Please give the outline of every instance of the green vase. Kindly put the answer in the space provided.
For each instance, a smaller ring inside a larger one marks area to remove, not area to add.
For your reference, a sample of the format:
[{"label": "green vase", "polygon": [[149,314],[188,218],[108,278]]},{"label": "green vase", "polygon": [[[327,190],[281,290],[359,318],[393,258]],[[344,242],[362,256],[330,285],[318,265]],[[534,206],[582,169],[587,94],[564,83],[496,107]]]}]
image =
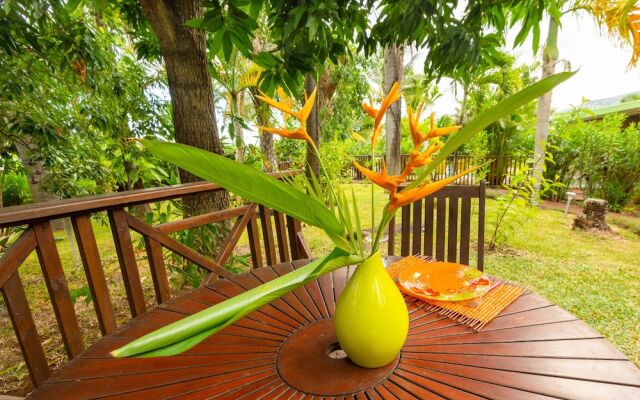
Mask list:
[{"label": "green vase", "polygon": [[407,309],[404,299],[396,285],[385,270],[379,250],[358,266],[337,302],[334,320],[336,335],[341,347],[355,364],[368,368],[376,368],[384,366],[390,363],[396,358],[404,344],[407,336],[409,322]]}]

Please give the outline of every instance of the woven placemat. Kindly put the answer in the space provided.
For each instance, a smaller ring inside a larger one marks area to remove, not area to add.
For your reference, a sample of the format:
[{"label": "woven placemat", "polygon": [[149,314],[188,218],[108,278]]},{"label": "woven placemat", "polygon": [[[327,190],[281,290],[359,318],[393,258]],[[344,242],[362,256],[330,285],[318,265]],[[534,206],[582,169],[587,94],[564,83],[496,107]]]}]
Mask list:
[{"label": "woven placemat", "polygon": [[[493,288],[483,296],[479,298],[455,302],[431,301],[416,298],[405,293],[405,300],[421,305],[424,309],[437,312],[471,328],[475,331],[479,331],[495,318],[509,305],[522,295],[530,291],[521,284],[490,276]],[[400,272],[406,268],[417,264],[430,262],[427,257],[411,256],[402,259],[390,265],[387,270],[395,282]]]}]

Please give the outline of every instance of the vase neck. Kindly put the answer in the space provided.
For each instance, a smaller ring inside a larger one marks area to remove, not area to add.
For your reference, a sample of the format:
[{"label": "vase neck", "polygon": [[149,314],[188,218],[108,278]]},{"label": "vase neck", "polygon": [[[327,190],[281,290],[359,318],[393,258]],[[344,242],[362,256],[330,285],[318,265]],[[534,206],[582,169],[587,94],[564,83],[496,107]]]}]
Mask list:
[{"label": "vase neck", "polygon": [[363,262],[359,265],[359,268],[366,269],[376,269],[374,268],[380,267],[384,268],[384,266],[380,250],[378,250]]}]

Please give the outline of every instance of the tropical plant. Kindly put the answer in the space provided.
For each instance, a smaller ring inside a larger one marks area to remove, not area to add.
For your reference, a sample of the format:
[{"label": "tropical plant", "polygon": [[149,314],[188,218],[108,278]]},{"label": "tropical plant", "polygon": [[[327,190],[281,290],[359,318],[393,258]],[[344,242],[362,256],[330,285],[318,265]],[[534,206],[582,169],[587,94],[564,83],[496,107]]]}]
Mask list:
[{"label": "tropical plant", "polygon": [[244,118],[245,95],[250,94],[249,88],[256,87],[258,83],[258,78],[261,73],[261,69],[249,60],[244,57],[237,51],[233,51],[231,58],[227,61],[216,57],[210,70],[213,77],[222,85],[226,92],[226,98],[228,106],[228,130],[230,138],[235,142],[236,152],[236,160],[243,163],[245,159],[245,142],[243,130],[247,125]]},{"label": "tropical plant", "polygon": [[125,140],[130,137],[160,136],[170,137],[168,105],[158,94],[163,88],[163,75],[159,74],[158,65],[138,60],[127,39],[123,36],[124,22],[117,16],[98,23],[93,16],[67,4],[56,1],[6,1],[0,11],[0,140],[3,154],[18,155],[28,176],[34,201],[46,199],[51,192],[64,197],[111,190],[139,188],[149,183],[161,181],[165,174],[160,166],[150,168],[157,160],[150,162],[148,154]]},{"label": "tropical plant", "polygon": [[[315,176],[305,181],[306,193],[288,183],[273,179],[256,170],[215,154],[180,144],[143,140],[142,144],[158,156],[232,191],[241,197],[287,214],[324,231],[336,247],[331,253],[301,268],[140,338],[112,352],[114,357],[143,356],[163,356],[179,354],[258,308],[329,271],[347,265],[361,263],[366,258],[362,232],[362,226],[354,193],[350,198],[339,188],[329,184],[326,197]],[[388,176],[383,166],[381,173],[359,167],[373,182],[389,191],[389,200],[383,209],[371,248],[372,255],[377,252],[382,232],[397,209],[438,190],[457,179],[461,174],[438,182],[429,182],[433,169],[472,136],[497,119],[507,114],[572,76],[567,73],[550,77],[527,88],[493,107],[453,135],[443,147],[429,143],[424,150],[424,144],[437,137],[455,132],[457,128],[433,128],[426,132],[416,129],[411,130],[415,151],[406,170],[400,175]],[[305,141],[317,152],[316,147],[306,131],[305,124],[316,92],[309,96],[302,108],[296,112],[291,106],[266,97],[261,100],[297,119],[301,125],[295,129],[268,128],[268,132]],[[371,144],[373,148],[380,132],[382,119],[389,105],[399,98],[397,83],[378,108],[367,104],[364,109],[374,118],[374,133]],[[424,166],[415,182],[400,190],[399,186],[410,171]],[[419,111],[410,117],[414,127],[418,125]],[[328,174],[321,162],[323,174]],[[377,220],[372,211],[372,223]]]},{"label": "tropical plant", "polygon": [[[496,197],[497,206],[494,210],[494,217],[489,219],[488,224],[493,231],[489,242],[488,249],[493,250],[498,246],[506,242],[515,230],[520,227],[527,221],[534,217],[538,210],[537,208],[532,206],[532,195],[534,192],[537,181],[533,176],[533,171],[534,160],[531,159],[527,161],[529,167],[512,175],[509,183],[501,185],[507,190],[507,193]],[[556,181],[549,180],[542,178],[541,193],[546,196],[554,194],[565,186],[561,183]],[[550,154],[547,154],[547,165],[553,165]]]},{"label": "tropical plant", "polygon": [[31,194],[29,190],[28,181],[26,176],[22,174],[17,174],[10,172],[11,173],[0,174],[1,180],[2,178],[0,189],[1,187],[2,206],[5,207],[24,204],[31,201]]},{"label": "tropical plant", "polygon": [[[635,123],[624,127],[625,116],[621,114],[610,114],[597,121],[584,121],[584,112],[574,112],[558,118],[552,125],[553,133],[549,145],[549,151],[555,162],[549,166],[545,174],[548,179],[556,179],[567,186],[578,183],[583,187],[587,196],[607,199],[612,210],[619,211],[627,206],[631,206],[640,191],[640,130]],[[563,197],[565,191],[560,191],[559,199]]]}]

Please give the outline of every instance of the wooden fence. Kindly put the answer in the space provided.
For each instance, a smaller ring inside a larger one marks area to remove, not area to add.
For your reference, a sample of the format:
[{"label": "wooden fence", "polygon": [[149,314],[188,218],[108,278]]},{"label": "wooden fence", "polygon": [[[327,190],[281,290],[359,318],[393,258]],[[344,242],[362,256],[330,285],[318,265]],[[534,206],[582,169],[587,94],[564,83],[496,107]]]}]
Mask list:
[{"label": "wooden fence", "polygon": [[[495,187],[504,184],[508,184],[510,177],[528,167],[528,156],[488,156],[478,159],[468,155],[452,155],[435,170],[432,178],[436,180],[444,179],[454,175],[476,165],[490,162],[485,172],[485,176],[481,176],[479,173],[475,172],[462,177],[454,183],[458,185],[477,185],[482,179],[486,180],[487,185]],[[362,165],[369,167],[371,164],[371,155],[356,155],[353,159]],[[352,179],[356,181],[364,179],[364,175],[351,164],[350,168]],[[401,154],[401,168],[404,168],[409,159],[409,154]],[[376,169],[379,173],[381,162],[381,156],[376,156]],[[417,177],[413,172],[406,180],[411,181]]]},{"label": "wooden fence", "polygon": [[[25,363],[35,387],[42,384],[51,374],[47,357],[44,350],[18,269],[33,251],[37,253],[42,272],[42,279],[46,284],[64,346],[70,360],[76,357],[84,350],[85,345],[50,222],[62,218],[71,218],[72,224],[101,333],[105,336],[118,328],[110,293],[91,220],[93,214],[103,212],[107,214],[132,319],[141,315],[147,310],[131,230],[142,236],[155,292],[156,301],[159,305],[171,299],[172,295],[165,264],[163,248],[179,255],[202,268],[212,278],[229,276],[230,272],[224,267],[243,233],[247,232],[253,268],[293,260],[310,258],[310,252],[302,238],[300,221],[251,202],[237,207],[155,225],[151,225],[129,212],[135,206],[223,190],[217,185],[205,182],[187,184],[39,203],[0,209],[0,228],[23,227],[21,235],[0,258],[0,291],[12,322]],[[171,233],[233,219],[229,233],[215,257],[205,256],[173,238]],[[277,179],[297,173],[293,171],[270,174]]]}]

